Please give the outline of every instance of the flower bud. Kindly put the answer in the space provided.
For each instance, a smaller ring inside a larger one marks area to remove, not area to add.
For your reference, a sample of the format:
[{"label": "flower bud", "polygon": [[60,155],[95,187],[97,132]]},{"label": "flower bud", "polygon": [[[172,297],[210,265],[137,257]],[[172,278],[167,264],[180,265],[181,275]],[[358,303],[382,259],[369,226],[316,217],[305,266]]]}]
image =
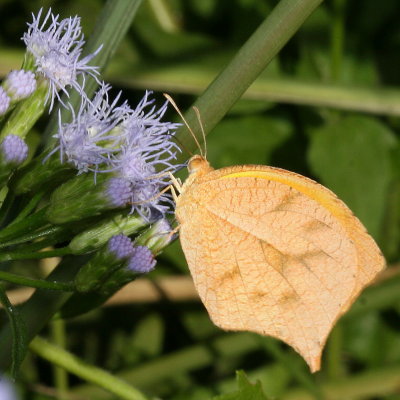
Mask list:
[{"label": "flower bud", "polygon": [[25,161],[28,155],[28,147],[23,139],[15,135],[7,135],[3,140],[0,145],[0,185],[3,185],[8,179],[16,168]]},{"label": "flower bud", "polygon": [[76,172],[71,165],[64,163],[62,164],[58,155],[53,153],[50,157],[47,152],[32,160],[18,171],[15,176],[12,183],[12,189],[14,193],[18,195],[45,189],[49,191],[53,189],[66,181],[76,175]]},{"label": "flower bud", "polygon": [[10,98],[7,94],[4,89],[0,87],[0,116],[2,116],[8,111],[11,99]]},{"label": "flower bud", "polygon": [[75,278],[76,289],[80,292],[87,292],[95,290],[116,270],[124,266],[133,253],[134,249],[131,241],[126,235],[119,235],[113,236],[103,248],[99,250],[91,260],[81,268]]},{"label": "flower bud", "polygon": [[83,254],[97,249],[105,244],[111,237],[120,233],[129,236],[146,226],[149,223],[144,219],[136,214],[124,215],[120,214],[101,221],[87,230],[76,235],[70,242],[69,247],[73,254]]},{"label": "flower bud", "polygon": [[161,218],[153,224],[147,229],[136,239],[135,244],[145,246],[151,249],[152,253],[156,255],[160,253],[173,239],[172,229],[167,219]]},{"label": "flower bud", "polygon": [[18,70],[12,70],[7,76],[3,83],[3,87],[7,93],[14,102],[24,99],[30,96],[36,89],[36,80],[35,75],[32,71]]},{"label": "flower bud", "polygon": [[106,173],[97,175],[95,183],[93,174],[83,174],[71,179],[56,189],[52,194],[47,214],[48,221],[54,224],[59,224],[76,221],[85,218],[98,215],[105,211],[121,207],[127,204],[130,197],[126,196],[129,191],[129,182],[119,178],[115,178],[111,175]]}]

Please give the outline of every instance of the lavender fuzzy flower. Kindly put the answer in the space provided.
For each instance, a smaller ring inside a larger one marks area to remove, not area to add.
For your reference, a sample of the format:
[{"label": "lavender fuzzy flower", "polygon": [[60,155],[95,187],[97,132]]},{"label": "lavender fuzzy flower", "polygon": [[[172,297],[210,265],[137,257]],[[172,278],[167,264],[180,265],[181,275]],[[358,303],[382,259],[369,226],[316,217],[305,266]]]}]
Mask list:
[{"label": "lavender fuzzy flower", "polygon": [[0,399],[3,400],[17,400],[20,398],[17,394],[15,387],[9,379],[3,375],[0,375]]},{"label": "lavender fuzzy flower", "polygon": [[0,152],[1,154],[0,159],[3,164],[11,164],[16,166],[22,164],[26,159],[28,155],[28,147],[24,141],[19,136],[13,135],[7,135],[3,140],[0,145]]},{"label": "lavender fuzzy flower", "polygon": [[117,258],[121,260],[130,257],[134,252],[134,248],[130,239],[126,235],[120,234],[111,237],[108,243],[108,251],[114,254]]},{"label": "lavender fuzzy flower", "polygon": [[132,190],[130,182],[125,179],[121,178],[111,178],[108,182],[106,191],[106,195],[110,203],[115,207],[122,207],[128,204],[132,197]]},{"label": "lavender fuzzy flower", "polygon": [[116,106],[120,96],[119,94],[110,104],[108,93],[111,87],[103,83],[95,95],[94,99],[90,102],[83,101],[77,115],[72,110],[73,116],[72,123],[62,124],[60,113],[58,133],[54,136],[59,140],[59,144],[54,151],[59,149],[62,162],[66,161],[71,164],[77,169],[79,173],[90,171],[98,172],[101,165],[103,171],[108,170],[107,165],[112,154],[118,151],[120,138],[118,132],[118,128],[115,132],[111,132],[127,118],[129,109],[125,102],[120,106]]},{"label": "lavender fuzzy flower", "polygon": [[36,80],[35,75],[32,71],[18,70],[13,70],[7,75],[6,79],[3,84],[7,92],[11,98],[15,101],[21,100],[30,96],[36,89]]},{"label": "lavender fuzzy flower", "polygon": [[156,262],[152,253],[146,246],[135,246],[129,260],[128,269],[132,272],[143,273],[147,273],[154,269]]},{"label": "lavender fuzzy flower", "polygon": [[1,86],[0,89],[0,116],[4,115],[7,111],[9,107],[10,103],[10,98],[6,92]]},{"label": "lavender fuzzy flower", "polygon": [[169,194],[160,194],[163,188],[170,184],[170,179],[167,172],[174,172],[178,167],[172,163],[176,158],[176,153],[180,149],[172,140],[175,129],[180,125],[167,122],[160,122],[167,108],[167,102],[158,110],[153,106],[154,100],[149,99],[151,92],[146,92],[145,96],[136,108],[130,112],[129,116],[121,126],[125,133],[125,140],[121,147],[121,151],[111,161],[114,171],[132,184],[132,194],[131,198],[132,208],[145,218],[150,220],[152,210],[156,210],[163,215],[169,210],[168,203],[172,204]]},{"label": "lavender fuzzy flower", "polygon": [[94,77],[97,73],[96,67],[88,65],[89,61],[96,55],[100,48],[96,52],[85,57],[81,58],[82,49],[85,42],[83,36],[80,24],[80,18],[76,16],[59,21],[59,15],[53,15],[50,9],[42,21],[41,18],[43,9],[41,9],[37,16],[33,15],[33,22],[28,24],[28,31],[23,35],[22,39],[27,47],[27,51],[34,57],[34,62],[37,73],[45,78],[49,83],[50,110],[52,109],[55,99],[60,100],[59,91],[65,92],[68,96],[67,87],[72,87],[82,95],[85,95],[83,90],[84,84],[81,86],[78,82],[77,77],[88,74]]}]

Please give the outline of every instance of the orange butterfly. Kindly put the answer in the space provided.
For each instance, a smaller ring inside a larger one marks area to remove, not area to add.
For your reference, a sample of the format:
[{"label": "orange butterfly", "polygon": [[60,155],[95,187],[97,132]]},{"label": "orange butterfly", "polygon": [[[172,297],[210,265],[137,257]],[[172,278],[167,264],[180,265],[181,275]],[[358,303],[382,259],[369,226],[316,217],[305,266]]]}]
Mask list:
[{"label": "orange butterfly", "polygon": [[294,348],[307,362],[312,372],[319,370],[322,350],[328,335],[336,321],[352,304],[365,286],[369,284],[385,266],[385,260],[375,242],[349,208],[328,189],[312,180],[282,169],[258,165],[243,165],[214,170],[203,156],[194,155],[188,163],[189,177],[179,189],[180,193],[176,200],[176,216],[179,223],[180,241],[197,291],[213,322],[224,330],[251,331],[279,338]]}]

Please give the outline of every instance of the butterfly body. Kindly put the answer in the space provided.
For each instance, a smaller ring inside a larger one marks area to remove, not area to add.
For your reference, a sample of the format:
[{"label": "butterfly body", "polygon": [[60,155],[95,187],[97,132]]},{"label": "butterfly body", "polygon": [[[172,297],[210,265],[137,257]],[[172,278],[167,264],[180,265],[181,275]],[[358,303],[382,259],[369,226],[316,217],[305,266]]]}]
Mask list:
[{"label": "butterfly body", "polygon": [[214,170],[202,156],[195,156],[188,162],[189,175],[176,202],[176,216],[180,225],[180,241],[199,295],[214,323],[225,330],[247,330],[281,339],[296,349],[307,361],[312,371],[319,370],[322,348],[334,323],[349,307],[363,288],[372,281],[385,264],[379,249],[361,223],[341,200],[325,187],[303,176],[281,169],[258,165],[244,165]]}]

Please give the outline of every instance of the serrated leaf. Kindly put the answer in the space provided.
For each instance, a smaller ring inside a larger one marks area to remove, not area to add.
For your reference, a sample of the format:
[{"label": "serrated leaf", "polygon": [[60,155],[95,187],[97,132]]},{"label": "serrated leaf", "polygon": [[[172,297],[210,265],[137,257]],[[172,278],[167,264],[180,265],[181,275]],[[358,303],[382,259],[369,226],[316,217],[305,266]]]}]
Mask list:
[{"label": "serrated leaf", "polygon": [[321,181],[325,185],[335,192],[352,210],[360,219],[375,238],[379,236],[392,173],[390,163],[391,151],[396,142],[395,136],[387,127],[374,118],[361,116],[350,116],[330,125],[327,125],[313,131],[308,157],[309,163],[313,172]]},{"label": "serrated leaf", "polygon": [[18,311],[11,303],[8,298],[4,285],[0,283],[0,302],[3,306],[5,310],[9,320],[12,330],[13,337],[12,350],[12,355],[11,376],[16,379],[20,366],[25,357],[28,347],[26,328],[24,321],[21,317]]},{"label": "serrated leaf", "polygon": [[247,377],[243,371],[237,371],[236,380],[237,380],[238,390],[232,393],[220,395],[212,398],[212,400],[268,400],[262,389],[261,383],[258,381],[254,384],[250,383]]}]

